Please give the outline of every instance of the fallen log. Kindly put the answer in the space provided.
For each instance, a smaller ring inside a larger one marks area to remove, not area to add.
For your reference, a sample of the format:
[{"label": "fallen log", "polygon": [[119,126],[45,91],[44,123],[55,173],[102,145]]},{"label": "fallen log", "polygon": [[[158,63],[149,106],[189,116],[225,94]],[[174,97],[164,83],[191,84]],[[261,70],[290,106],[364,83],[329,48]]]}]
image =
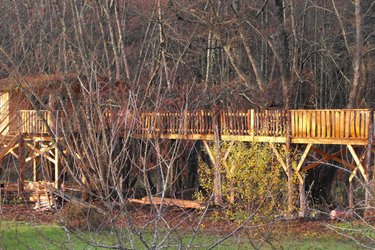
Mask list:
[{"label": "fallen log", "polygon": [[189,200],[175,199],[170,198],[152,197],[144,197],[141,199],[137,199],[129,198],[128,201],[133,203],[146,204],[150,204],[161,205],[161,204],[169,206],[176,206],[184,208],[203,209],[206,207],[202,204],[196,201]]}]

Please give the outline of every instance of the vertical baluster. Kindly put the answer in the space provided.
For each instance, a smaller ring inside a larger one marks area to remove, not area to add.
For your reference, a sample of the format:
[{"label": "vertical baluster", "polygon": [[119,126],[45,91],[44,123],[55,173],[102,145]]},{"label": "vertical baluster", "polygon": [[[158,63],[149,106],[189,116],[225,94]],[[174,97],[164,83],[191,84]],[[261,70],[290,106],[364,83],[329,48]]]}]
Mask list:
[{"label": "vertical baluster", "polygon": [[344,110],[344,120],[345,118],[344,125],[344,136],[345,138],[349,138],[350,132],[350,111],[346,110],[345,112]]},{"label": "vertical baluster", "polygon": [[316,111],[312,111],[311,114],[312,112],[311,119],[311,137],[314,138],[316,137]]},{"label": "vertical baluster", "polygon": [[296,131],[297,117],[294,110],[290,111],[291,113],[291,124],[292,138],[297,137]]},{"label": "vertical baluster", "polygon": [[358,110],[355,110],[355,132],[356,138],[360,138],[360,114]]},{"label": "vertical baluster", "polygon": [[323,137],[322,136],[322,112],[321,110],[317,110],[316,113],[316,118],[317,132],[316,136],[319,138]]}]

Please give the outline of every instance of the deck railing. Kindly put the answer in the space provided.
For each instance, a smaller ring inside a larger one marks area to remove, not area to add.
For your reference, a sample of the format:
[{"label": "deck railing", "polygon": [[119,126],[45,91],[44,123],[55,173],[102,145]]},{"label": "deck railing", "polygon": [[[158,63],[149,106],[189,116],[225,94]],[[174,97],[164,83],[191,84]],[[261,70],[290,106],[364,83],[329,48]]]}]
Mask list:
[{"label": "deck railing", "polygon": [[[131,127],[136,126],[135,131],[131,132],[140,135],[171,135],[175,134],[182,135],[213,135],[216,127],[221,135],[247,136],[285,137],[289,128],[291,133],[291,138],[298,139],[348,139],[365,140],[370,136],[371,123],[375,123],[374,118],[373,111],[368,109],[351,109],[311,110],[290,110],[289,113],[284,110],[252,110],[239,111],[221,110],[216,112],[204,110],[200,110],[193,112],[184,111],[182,112],[142,112],[136,116],[133,114],[125,120],[137,118],[137,123],[131,123]],[[21,124],[21,131],[25,134],[48,134],[50,129],[54,132],[57,128],[56,122],[59,118],[59,112],[42,110],[38,111],[32,110],[20,110]],[[112,120],[124,119],[123,115],[113,114],[112,113],[108,116],[107,112],[105,117],[113,122]]]},{"label": "deck railing", "polygon": [[291,110],[289,119],[287,111],[283,110],[253,110],[237,111],[223,110],[215,113],[208,111],[201,110],[194,112],[155,112],[141,113],[138,134],[176,134],[189,135],[194,134],[209,135],[214,133],[214,127],[218,126],[221,134],[236,135],[270,136],[275,137],[282,137],[287,135],[287,130],[290,125],[291,138],[302,138],[349,139],[365,139],[369,137],[371,119],[372,111],[368,109],[346,109],[316,110]]},{"label": "deck railing", "polygon": [[326,138],[349,139],[364,139],[368,138],[370,129],[371,110],[363,109],[348,109],[342,110],[339,109],[335,110],[291,110],[291,120],[292,138]]},{"label": "deck railing", "polygon": [[40,134],[38,135],[49,134],[51,131],[56,133],[57,125],[56,121],[58,118],[59,111],[54,111],[54,112],[46,110],[20,110],[20,125],[21,133],[26,134]]},{"label": "deck railing", "polygon": [[210,111],[201,110],[194,112],[154,112],[142,113],[140,116],[140,122],[141,126],[136,133],[143,134],[185,134],[183,135],[200,134],[205,135],[214,134],[214,126],[218,126],[221,134],[236,135],[250,135],[273,136],[284,136],[286,132],[287,113],[283,110],[257,110],[238,111],[234,112],[227,110],[214,113]]}]

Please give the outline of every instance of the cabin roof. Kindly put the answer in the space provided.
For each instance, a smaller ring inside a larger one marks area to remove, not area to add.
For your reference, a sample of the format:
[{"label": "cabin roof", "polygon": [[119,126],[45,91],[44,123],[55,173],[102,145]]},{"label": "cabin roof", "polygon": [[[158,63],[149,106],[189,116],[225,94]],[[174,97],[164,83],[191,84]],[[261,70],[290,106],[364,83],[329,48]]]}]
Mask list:
[{"label": "cabin roof", "polygon": [[16,90],[20,86],[24,87],[39,88],[47,88],[56,87],[56,83],[57,84],[63,81],[70,81],[77,78],[77,74],[73,73],[67,74],[41,74],[37,75],[19,76],[10,76],[6,78],[0,79],[0,91],[4,92],[9,91]]}]

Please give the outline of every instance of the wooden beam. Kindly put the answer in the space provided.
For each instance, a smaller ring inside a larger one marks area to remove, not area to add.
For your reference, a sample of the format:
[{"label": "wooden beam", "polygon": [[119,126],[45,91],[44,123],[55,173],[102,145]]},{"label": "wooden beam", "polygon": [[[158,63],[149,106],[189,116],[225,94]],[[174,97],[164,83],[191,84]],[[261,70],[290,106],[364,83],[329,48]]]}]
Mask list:
[{"label": "wooden beam", "polygon": [[232,148],[235,142],[233,141],[231,141],[227,150],[223,158],[224,163],[227,159],[229,155],[230,151]]},{"label": "wooden beam", "polygon": [[368,177],[365,170],[356,153],[352,146],[352,145],[348,144],[350,145],[347,145],[348,148],[351,153],[353,158],[357,165],[360,171],[366,182],[368,182]]},{"label": "wooden beam", "polygon": [[154,197],[144,197],[141,199],[135,199],[129,198],[128,201],[134,203],[160,205],[162,204],[168,206],[176,206],[184,208],[203,209],[206,207],[202,204],[196,201],[189,200],[175,199],[168,198]]},{"label": "wooden beam", "polygon": [[281,165],[285,172],[286,174],[287,172],[287,168],[286,164],[284,160],[273,143],[270,143],[270,145],[272,149],[275,154],[277,159]]},{"label": "wooden beam", "polygon": [[45,148],[39,149],[35,147],[29,143],[26,143],[27,146],[33,150],[33,155],[27,158],[26,157],[26,162],[28,162],[38,156],[41,156],[45,158],[51,162],[55,164],[55,159],[47,155],[45,155],[45,153],[55,148],[53,145]]},{"label": "wooden beam", "polygon": [[208,141],[203,141],[203,143],[210,158],[213,164],[215,163],[215,158],[207,142]]},{"label": "wooden beam", "polygon": [[5,156],[11,152],[19,146],[19,142],[20,140],[18,134],[16,137],[15,135],[12,139],[4,148],[0,153],[0,159],[1,159]]},{"label": "wooden beam", "polygon": [[[33,181],[36,182],[37,182],[37,165],[36,158],[34,158],[33,161]],[[36,146],[36,142],[34,142],[34,146]]]},{"label": "wooden beam", "polygon": [[299,172],[309,152],[312,146],[311,142],[310,144],[307,145],[305,150],[295,170],[298,172]]},{"label": "wooden beam", "polygon": [[349,182],[353,182],[352,181],[356,174],[358,170],[358,167],[356,167],[352,172],[349,177]]},{"label": "wooden beam", "polygon": [[309,165],[304,168],[303,167],[303,171],[307,171],[323,163],[323,161],[333,160],[339,163],[340,163],[349,169],[355,169],[356,167],[356,166],[351,164],[346,161],[341,159],[342,158],[337,157],[338,154],[341,154],[344,149],[341,150],[331,155],[315,147],[313,147],[310,149],[324,157],[323,159],[316,163],[309,164]]},{"label": "wooden beam", "polygon": [[58,189],[59,187],[59,176],[60,178],[59,169],[59,155],[58,148],[59,147],[55,146],[55,188]]},{"label": "wooden beam", "polygon": [[18,188],[19,194],[22,194],[24,191],[24,183],[25,165],[25,154],[26,154],[25,150],[24,141],[21,135],[19,138],[19,159],[19,173]]}]

